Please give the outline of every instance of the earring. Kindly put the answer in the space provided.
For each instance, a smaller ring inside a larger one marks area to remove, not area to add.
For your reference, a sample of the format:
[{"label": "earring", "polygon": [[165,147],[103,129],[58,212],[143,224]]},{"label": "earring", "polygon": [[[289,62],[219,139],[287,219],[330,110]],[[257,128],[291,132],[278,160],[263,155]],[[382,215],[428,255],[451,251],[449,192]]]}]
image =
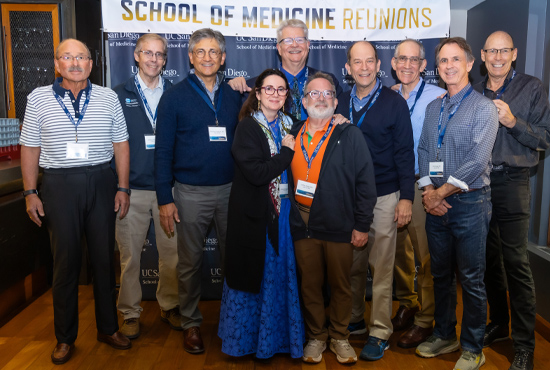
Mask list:
[{"label": "earring", "polygon": [[261,105],[259,99],[258,101],[258,106],[257,110],[260,111]]},{"label": "earring", "polygon": [[283,103],[282,109],[282,113],[284,113],[284,105]]}]

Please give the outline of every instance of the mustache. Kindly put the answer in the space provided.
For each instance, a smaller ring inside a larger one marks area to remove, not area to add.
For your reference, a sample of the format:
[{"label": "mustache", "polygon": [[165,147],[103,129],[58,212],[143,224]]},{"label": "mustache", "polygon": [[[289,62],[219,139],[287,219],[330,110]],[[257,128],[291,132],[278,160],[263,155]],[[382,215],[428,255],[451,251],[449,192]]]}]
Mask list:
[{"label": "mustache", "polygon": [[69,66],[68,72],[83,72],[83,68],[82,68],[78,66],[71,66],[70,68]]}]

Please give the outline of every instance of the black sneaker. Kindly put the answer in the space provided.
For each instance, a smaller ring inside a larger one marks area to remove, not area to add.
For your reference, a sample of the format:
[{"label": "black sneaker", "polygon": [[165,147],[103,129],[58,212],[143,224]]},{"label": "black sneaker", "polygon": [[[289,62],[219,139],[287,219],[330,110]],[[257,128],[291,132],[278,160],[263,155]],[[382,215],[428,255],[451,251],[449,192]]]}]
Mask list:
[{"label": "black sneaker", "polygon": [[513,362],[509,369],[510,370],[533,370],[534,366],[534,357],[533,352],[524,349],[516,350]]},{"label": "black sneaker", "polygon": [[486,327],[483,342],[483,347],[488,347],[496,342],[505,340],[509,339],[509,330],[507,325],[496,324],[491,322]]}]

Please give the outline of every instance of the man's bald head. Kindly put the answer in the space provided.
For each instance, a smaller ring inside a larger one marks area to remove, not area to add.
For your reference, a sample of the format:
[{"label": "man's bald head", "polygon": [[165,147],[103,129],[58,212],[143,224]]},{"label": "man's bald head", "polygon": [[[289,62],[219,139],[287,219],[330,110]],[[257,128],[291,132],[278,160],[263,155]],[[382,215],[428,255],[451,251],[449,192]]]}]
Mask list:
[{"label": "man's bald head", "polygon": [[484,45],[484,49],[487,49],[488,47],[487,45],[492,41],[496,39],[508,41],[512,48],[513,48],[514,43],[512,38],[511,35],[504,31],[499,30],[494,32],[490,35],[488,36]]}]

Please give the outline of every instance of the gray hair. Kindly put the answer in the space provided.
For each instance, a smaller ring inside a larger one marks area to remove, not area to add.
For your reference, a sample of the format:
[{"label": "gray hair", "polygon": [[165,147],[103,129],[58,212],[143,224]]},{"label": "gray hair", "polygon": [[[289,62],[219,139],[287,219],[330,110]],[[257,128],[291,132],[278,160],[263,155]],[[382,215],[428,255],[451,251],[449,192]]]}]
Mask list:
[{"label": "gray hair", "polygon": [[189,40],[189,52],[192,52],[197,43],[204,39],[212,39],[216,40],[222,53],[225,53],[226,44],[225,43],[225,39],[223,35],[219,31],[213,30],[209,28],[205,28],[194,31]]},{"label": "gray hair", "polygon": [[59,50],[64,44],[65,43],[69,41],[75,41],[81,44],[86,50],[89,58],[91,59],[91,53],[89,49],[85,43],[79,40],[72,38],[68,38],[66,39],[65,39],[59,43],[55,51],[55,57],[56,59],[59,58],[58,51],[59,53]]},{"label": "gray hair", "polygon": [[454,37],[452,38],[444,39],[440,42],[436,48],[436,55],[435,53],[436,61],[436,65],[439,65],[439,54],[443,46],[449,44],[455,44],[462,49],[465,53],[467,57],[467,62],[473,62],[475,59],[470,46],[464,38],[460,37]]},{"label": "gray hair", "polygon": [[283,21],[278,27],[276,33],[277,31],[277,43],[281,42],[282,37],[282,33],[284,29],[288,27],[297,28],[301,28],[303,31],[306,38],[307,40],[308,36],[308,29],[306,24],[302,21],[298,19],[290,19]]},{"label": "gray hair", "polygon": [[317,79],[321,78],[326,80],[330,83],[332,87],[332,91],[336,91],[334,82],[332,76],[326,73],[319,71],[317,72],[311,76],[309,76],[307,81],[304,86],[304,96],[305,96],[309,83],[314,80]]},{"label": "gray hair", "polygon": [[137,40],[135,49],[134,53],[139,53],[142,49],[142,45],[144,42],[153,41],[158,41],[162,42],[163,46],[163,50],[164,54],[167,54],[167,40],[163,37],[155,33],[148,33],[150,34],[145,34],[143,35]]},{"label": "gray hair", "polygon": [[399,55],[399,47],[403,44],[407,42],[411,42],[417,45],[420,49],[420,56],[418,56],[422,59],[425,59],[425,49],[424,45],[420,42],[414,39],[404,39],[397,45],[395,49],[394,56],[396,59]]}]

